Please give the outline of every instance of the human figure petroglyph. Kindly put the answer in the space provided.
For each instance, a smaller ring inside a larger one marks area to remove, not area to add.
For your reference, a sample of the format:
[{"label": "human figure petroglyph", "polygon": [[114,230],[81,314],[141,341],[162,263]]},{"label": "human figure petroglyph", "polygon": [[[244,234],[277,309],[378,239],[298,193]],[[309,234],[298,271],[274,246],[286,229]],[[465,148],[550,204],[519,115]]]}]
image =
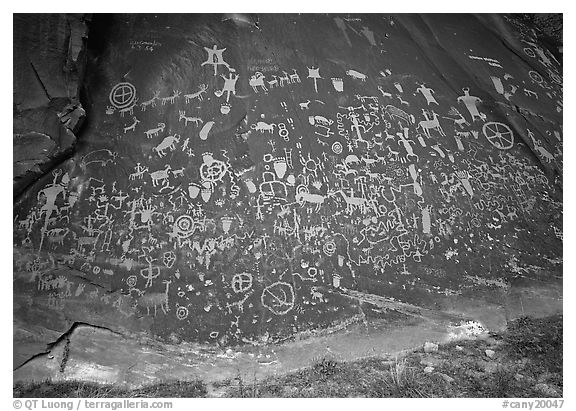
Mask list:
[{"label": "human figure petroglyph", "polygon": [[144,174],[149,171],[148,167],[142,167],[139,162],[137,165],[133,168],[135,168],[135,172],[130,174],[129,176],[129,180],[135,180],[136,178],[141,179],[142,179]]},{"label": "human figure petroglyph", "polygon": [[470,88],[466,87],[461,89],[464,93],[464,95],[457,98],[458,103],[464,103],[470,114],[473,122],[476,121],[476,117],[482,121],[486,121],[486,115],[478,111],[477,105],[483,101],[479,98],[474,96],[469,95]]},{"label": "human figure petroglyph", "polygon": [[226,102],[229,102],[230,93],[236,95],[236,91],[235,89],[236,85],[239,75],[235,75],[232,71],[234,69],[230,69],[229,77],[225,77],[224,75],[221,75],[225,82],[222,90],[218,90],[213,93],[218,97],[221,97],[225,92],[227,93]]},{"label": "human figure petroglyph", "polygon": [[67,186],[68,186],[69,178],[67,172],[61,179],[60,183],[56,183],[57,179],[61,174],[61,170],[56,170],[58,171],[53,172],[54,179],[52,183],[45,188],[39,191],[37,195],[37,199],[39,202],[41,198],[45,198],[45,203],[40,209],[40,214],[45,213],[45,219],[48,220],[53,212],[60,213],[60,209],[56,205],[56,200],[60,194],[64,199]]},{"label": "human figure petroglyph", "polygon": [[152,262],[157,261],[150,256],[146,255],[145,259],[149,266],[140,270],[140,274],[146,281],[145,288],[150,288],[153,284],[152,280],[157,278],[160,274],[160,267],[152,265]]},{"label": "human figure petroglyph", "polygon": [[201,64],[201,66],[208,65],[212,65],[214,69],[214,76],[218,75],[217,74],[218,66],[222,65],[229,69],[231,68],[228,63],[224,61],[223,57],[223,53],[227,48],[218,49],[216,44],[212,49],[205,47],[204,48],[208,55],[207,60]]},{"label": "human figure petroglyph", "polygon": [[423,82],[416,90],[416,92],[418,92],[422,94],[426,100],[428,106],[429,105],[433,103],[437,105],[439,105],[435,98],[434,99],[433,93],[435,93],[434,90],[426,86]]}]

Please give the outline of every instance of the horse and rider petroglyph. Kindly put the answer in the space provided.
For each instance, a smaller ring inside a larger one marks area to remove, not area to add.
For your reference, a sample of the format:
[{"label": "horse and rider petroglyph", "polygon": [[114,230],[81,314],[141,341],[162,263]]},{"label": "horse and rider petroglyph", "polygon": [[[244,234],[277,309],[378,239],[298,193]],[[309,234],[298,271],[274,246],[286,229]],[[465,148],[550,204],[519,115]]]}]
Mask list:
[{"label": "horse and rider petroglyph", "polygon": [[427,112],[423,110],[426,120],[423,120],[418,123],[417,129],[421,129],[425,135],[429,138],[431,138],[430,130],[434,130],[438,132],[442,136],[446,136],[439,122],[438,118],[438,114],[433,111],[431,112],[432,118],[428,118]]}]

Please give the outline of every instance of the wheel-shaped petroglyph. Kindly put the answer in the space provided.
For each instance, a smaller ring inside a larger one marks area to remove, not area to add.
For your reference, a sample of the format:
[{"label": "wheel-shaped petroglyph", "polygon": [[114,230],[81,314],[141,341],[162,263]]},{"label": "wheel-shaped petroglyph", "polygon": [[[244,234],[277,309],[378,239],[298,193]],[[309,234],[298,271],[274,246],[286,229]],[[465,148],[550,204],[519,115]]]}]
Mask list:
[{"label": "wheel-shaped petroglyph", "polygon": [[239,293],[248,291],[252,286],[252,274],[243,272],[245,273],[238,273],[233,276],[232,281],[232,288],[235,293]]},{"label": "wheel-shaped petroglyph", "polygon": [[291,284],[284,282],[276,282],[265,288],[262,293],[261,298],[262,305],[267,308],[273,313],[277,315],[284,315],[293,309],[295,300],[293,288]]},{"label": "wheel-shaped petroglyph", "polygon": [[136,99],[136,91],[135,87],[130,83],[126,82],[122,82],[115,85],[112,89],[110,93],[109,98],[111,104],[118,109],[123,109],[131,106],[135,103]]},{"label": "wheel-shaped petroglyph", "polygon": [[514,140],[513,132],[508,126],[502,123],[496,122],[489,122],[484,125],[482,131],[488,141],[494,146],[499,149],[506,150],[512,148]]}]

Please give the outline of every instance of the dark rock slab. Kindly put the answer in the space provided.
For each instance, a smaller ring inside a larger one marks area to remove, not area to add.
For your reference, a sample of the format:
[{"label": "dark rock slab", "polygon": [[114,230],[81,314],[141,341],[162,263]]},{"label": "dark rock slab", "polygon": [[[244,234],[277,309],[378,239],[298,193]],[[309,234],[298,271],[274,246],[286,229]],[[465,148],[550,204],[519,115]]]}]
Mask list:
[{"label": "dark rock slab", "polygon": [[[39,16],[19,16],[15,21],[15,44],[22,44],[14,65],[23,69],[15,81],[15,177],[36,169],[32,182],[14,202],[14,271],[16,368],[38,353],[44,355],[81,325],[97,330],[94,344],[104,348],[108,337],[138,345],[138,334],[166,349],[176,344],[201,344],[205,347],[256,347],[343,328],[375,317],[389,324],[415,318],[460,319],[463,312],[473,313],[476,306],[495,306],[516,297],[512,291],[522,280],[554,283],[553,307],[562,273],[562,65],[527,28],[498,15],[245,15],[95,15],[90,26],[90,40],[84,52],[82,17],[49,15],[30,33],[25,28]],[[85,337],[73,346],[70,363],[81,367]],[[51,43],[33,45],[31,39],[43,34]],[[64,76],[46,79],[53,70],[62,70]]]}]

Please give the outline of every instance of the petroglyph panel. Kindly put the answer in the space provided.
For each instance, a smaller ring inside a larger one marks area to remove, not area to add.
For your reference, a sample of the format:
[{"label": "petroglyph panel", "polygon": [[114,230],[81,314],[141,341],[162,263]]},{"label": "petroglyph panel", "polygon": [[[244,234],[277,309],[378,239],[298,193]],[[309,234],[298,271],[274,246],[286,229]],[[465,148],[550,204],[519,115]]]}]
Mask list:
[{"label": "petroglyph panel", "polygon": [[[261,16],[259,30],[245,30],[238,36],[223,26],[177,23],[185,36],[177,38],[148,15],[137,16],[135,24],[111,35],[105,60],[90,67],[102,77],[87,84],[95,111],[82,148],[72,158],[41,179],[14,206],[15,268],[24,274],[14,287],[35,294],[30,306],[20,310],[44,309],[70,313],[81,301],[102,305],[164,340],[172,333],[182,340],[227,344],[279,341],[301,332],[334,325],[360,313],[359,305],[345,290],[368,292],[427,307],[436,295],[460,295],[466,278],[500,276],[509,249],[534,234],[552,239],[544,246],[554,251],[561,244],[562,116],[561,68],[552,56],[526,36],[518,38],[523,50],[533,50],[528,62],[511,59],[499,42],[469,37],[474,30],[487,30],[475,17],[434,16],[438,36],[454,46],[439,51],[414,45],[425,24],[404,15],[393,21],[380,15],[349,17],[311,15],[289,16],[295,24],[283,24],[283,15]],[[52,273],[63,266],[81,272],[88,282]],[[154,27],[154,41],[142,40],[148,27]],[[459,36],[442,31],[446,19]],[[450,85],[431,73],[439,71],[451,79]],[[449,52],[454,68],[439,62]],[[261,35],[272,52],[251,45],[261,44]],[[526,117],[515,106],[536,114]]]}]

